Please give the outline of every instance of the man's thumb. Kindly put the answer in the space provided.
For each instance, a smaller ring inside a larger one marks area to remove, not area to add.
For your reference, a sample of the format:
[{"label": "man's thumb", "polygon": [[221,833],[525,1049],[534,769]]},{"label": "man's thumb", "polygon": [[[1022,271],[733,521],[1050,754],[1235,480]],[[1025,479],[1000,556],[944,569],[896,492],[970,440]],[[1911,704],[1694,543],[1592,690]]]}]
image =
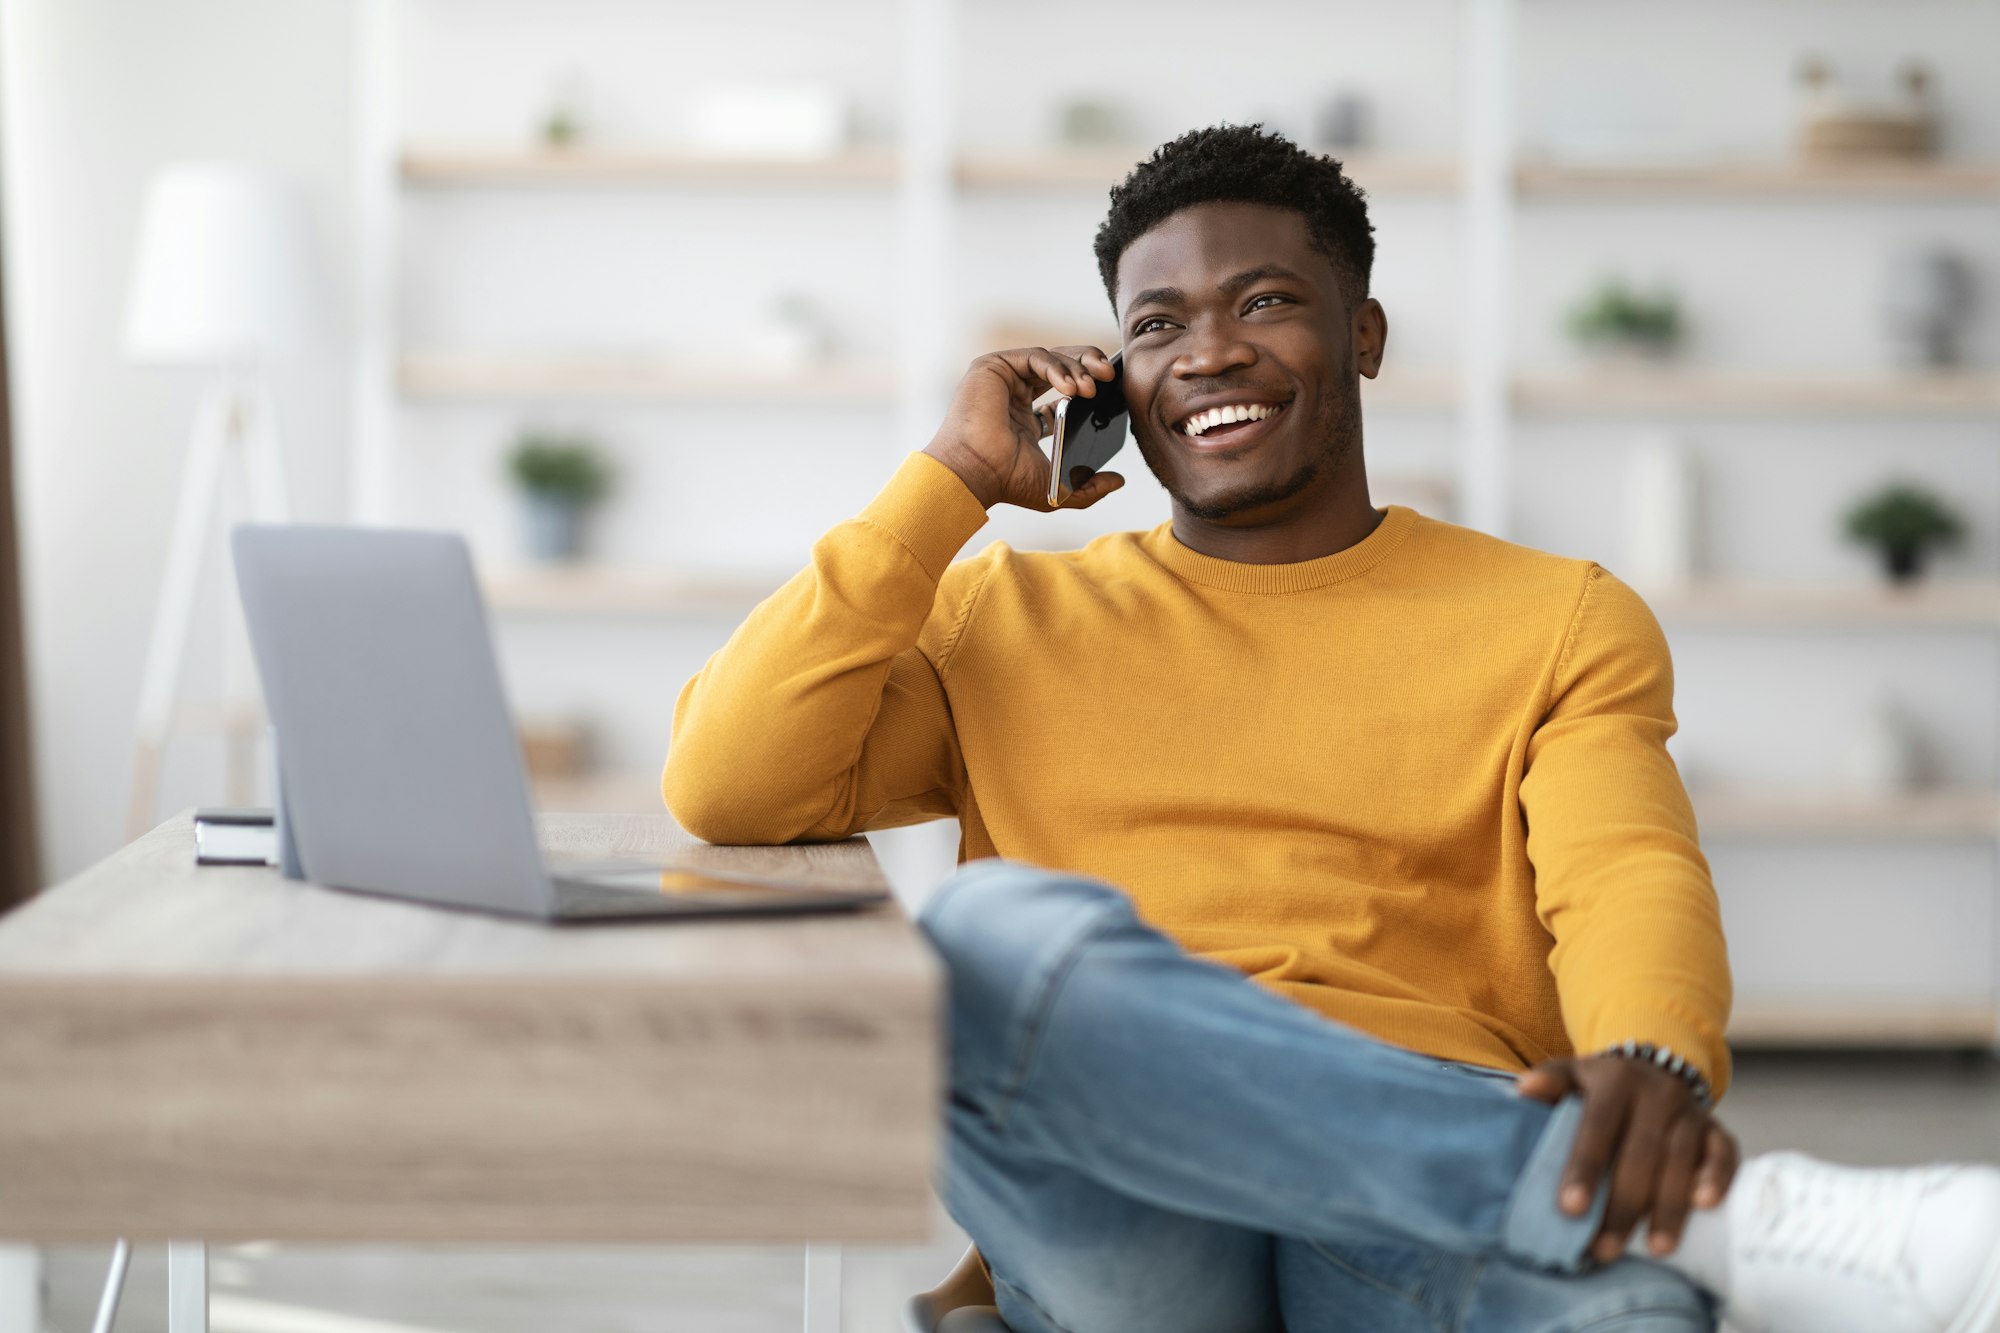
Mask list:
[{"label": "man's thumb", "polygon": [[1571,1094],[1580,1091],[1571,1065],[1565,1061],[1542,1065],[1523,1072],[1517,1078],[1516,1089],[1520,1095],[1539,1101],[1554,1103]]}]

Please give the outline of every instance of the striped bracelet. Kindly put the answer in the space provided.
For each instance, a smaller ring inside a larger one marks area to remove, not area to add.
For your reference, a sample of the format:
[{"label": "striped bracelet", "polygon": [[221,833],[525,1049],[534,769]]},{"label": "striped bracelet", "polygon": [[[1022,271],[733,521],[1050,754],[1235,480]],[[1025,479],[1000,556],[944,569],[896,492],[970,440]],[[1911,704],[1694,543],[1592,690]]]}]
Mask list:
[{"label": "striped bracelet", "polygon": [[1681,1079],[1690,1087],[1699,1106],[1705,1111],[1713,1108],[1713,1093],[1708,1079],[1684,1057],[1664,1046],[1632,1040],[1626,1040],[1606,1048],[1601,1054],[1645,1061]]}]

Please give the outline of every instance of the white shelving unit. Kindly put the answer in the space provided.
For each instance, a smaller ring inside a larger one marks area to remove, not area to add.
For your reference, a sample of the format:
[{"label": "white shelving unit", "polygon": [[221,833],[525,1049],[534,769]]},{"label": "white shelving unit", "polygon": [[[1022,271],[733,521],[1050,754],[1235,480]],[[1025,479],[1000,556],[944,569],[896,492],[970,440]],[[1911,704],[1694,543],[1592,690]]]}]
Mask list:
[{"label": "white shelving unit", "polygon": [[[1022,220],[1096,195],[1128,171],[1141,149],[1050,152],[997,148],[962,137],[957,72],[986,55],[961,44],[981,0],[895,0],[881,9],[893,22],[897,142],[807,161],[702,157],[669,144],[548,149],[424,139],[406,129],[396,77],[411,78],[399,32],[406,0],[363,0],[362,267],[354,497],[364,522],[420,522],[429,512],[401,475],[433,419],[552,406],[605,411],[718,413],[754,401],[798,414],[827,408],[879,421],[881,474],[932,430],[980,317],[959,289],[954,250],[981,209]],[[1613,220],[1621,207],[1782,208],[1807,217],[1828,209],[2000,205],[2000,163],[1968,161],[1827,168],[1773,160],[1583,166],[1525,156],[1517,125],[1527,0],[1459,0],[1456,41],[1459,140],[1444,153],[1354,156],[1348,170],[1378,202],[1443,210],[1457,237],[1457,364],[1405,369],[1399,361],[1363,391],[1369,409],[1431,415],[1454,435],[1448,460],[1459,522],[1511,536],[1521,431],[1542,422],[1602,420],[1905,421],[1920,429],[2000,424],[2000,370],[1938,375],[1843,374],[1676,367],[1653,373],[1589,373],[1524,365],[1515,345],[1517,247],[1552,213],[1582,202]],[[730,193],[797,222],[803,245],[823,201],[872,201],[893,235],[893,342],[887,352],[775,378],[722,370],[666,355],[494,351],[425,342],[403,328],[411,208],[479,209],[486,198],[561,200],[564,207],[607,207],[658,191],[693,200]],[[1717,636],[1778,629],[1823,635],[1950,630],[2000,634],[2000,580],[1933,582],[1903,594],[1871,585],[1776,584],[1719,578],[1650,599],[1670,631]],[[1885,799],[1748,791],[1697,791],[1705,833],[1727,842],[1981,843],[2000,858],[2000,796],[1956,788]],[[491,566],[482,574],[492,606],[505,618],[667,623],[740,614],[787,575],[777,568],[653,568],[617,561],[558,572]],[[2000,938],[1986,995],[1846,1005],[1758,997],[1746,1003],[1736,1033],[1743,1041],[1991,1041],[2000,985]],[[652,773],[574,783],[554,800],[619,805],[652,800]]]}]

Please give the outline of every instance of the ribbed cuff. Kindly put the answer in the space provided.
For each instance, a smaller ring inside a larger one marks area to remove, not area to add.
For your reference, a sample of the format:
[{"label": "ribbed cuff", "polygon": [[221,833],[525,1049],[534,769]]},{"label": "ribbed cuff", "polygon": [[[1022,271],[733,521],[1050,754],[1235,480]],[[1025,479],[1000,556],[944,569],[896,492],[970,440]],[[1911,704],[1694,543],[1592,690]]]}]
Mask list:
[{"label": "ribbed cuff", "polygon": [[1577,1050],[1580,1057],[1598,1054],[1617,1044],[1629,1040],[1667,1048],[1686,1059],[1708,1080],[1712,1096],[1719,1101],[1728,1086],[1732,1072],[1730,1051],[1723,1036],[1714,1023],[1672,1006],[1649,1006],[1599,1014],[1591,1032],[1579,1035]]},{"label": "ribbed cuff", "polygon": [[926,453],[910,453],[887,484],[858,517],[886,531],[908,548],[932,578],[940,578],[954,557],[987,521],[987,512],[955,472]]}]

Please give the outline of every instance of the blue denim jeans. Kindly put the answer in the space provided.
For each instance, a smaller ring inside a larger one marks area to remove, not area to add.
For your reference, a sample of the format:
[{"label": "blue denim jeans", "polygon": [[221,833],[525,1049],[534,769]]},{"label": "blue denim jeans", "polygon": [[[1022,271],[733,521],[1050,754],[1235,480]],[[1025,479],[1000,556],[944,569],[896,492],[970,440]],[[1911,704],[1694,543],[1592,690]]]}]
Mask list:
[{"label": "blue denim jeans", "polygon": [[937,889],[919,922],[949,968],[951,1081],[942,1197],[990,1264],[1002,1315],[1014,1333],[1442,1333],[1557,1333],[1572,1330],[1678,1333],[1715,1328],[1709,1298],[1672,1270],[1635,1257],[1595,1268],[1585,1258],[1604,1204],[1575,1219],[1557,1209],[1557,1190],[1582,1105],[1573,1099],[1553,1107],[1516,1096],[1510,1074],[1429,1059],[1365,1037],[1184,950],[1137,919],[1124,893],[1105,883],[989,859],[966,866]]}]

